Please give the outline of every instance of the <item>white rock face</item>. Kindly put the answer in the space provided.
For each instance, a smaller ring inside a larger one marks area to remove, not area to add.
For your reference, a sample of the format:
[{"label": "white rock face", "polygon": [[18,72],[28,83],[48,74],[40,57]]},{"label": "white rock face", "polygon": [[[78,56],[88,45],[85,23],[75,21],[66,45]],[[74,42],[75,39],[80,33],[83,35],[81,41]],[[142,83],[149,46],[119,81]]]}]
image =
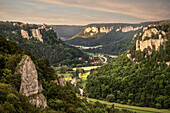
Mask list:
[{"label": "white rock face", "polygon": [[46,99],[43,94],[40,94],[34,97],[30,97],[29,99],[29,102],[36,106],[38,108],[46,108],[47,107],[47,103]]},{"label": "white rock face", "polygon": [[[137,40],[136,43],[136,50],[141,50],[142,51],[146,48],[150,47],[152,50],[154,45],[155,46],[155,50],[158,51],[160,46],[164,44],[167,40],[166,38],[162,38],[162,37],[161,33],[160,35],[157,29],[155,28],[151,28],[153,29],[146,30],[143,35],[142,37],[142,41]],[[152,34],[159,34],[159,39],[152,39]],[[151,38],[149,40],[145,40],[146,36],[147,37]],[[165,35],[167,34],[165,33],[164,33]]]},{"label": "white rock face", "polygon": [[30,38],[27,31],[26,31],[22,29],[21,30],[21,34],[23,38],[25,38],[29,39]]},{"label": "white rock face", "polygon": [[138,34],[137,33],[135,34],[134,35],[132,39],[133,41],[137,36]]},{"label": "white rock face", "polygon": [[44,108],[48,105],[47,104],[45,97],[41,94],[37,95],[37,94],[42,92],[43,89],[41,84],[38,85],[38,76],[37,71],[35,65],[29,56],[25,55],[22,58],[22,59],[18,65],[16,69],[16,70],[15,74],[21,74],[21,81],[20,90],[19,92],[23,95],[30,97],[29,103],[30,101],[31,103],[36,105],[37,107],[41,106],[40,107]]},{"label": "white rock face", "polygon": [[107,33],[111,31],[114,27],[109,27],[111,28],[107,27],[100,27],[100,32],[103,33]]},{"label": "white rock face", "polygon": [[83,89],[79,88],[80,94],[82,97],[83,95],[83,91],[84,93]]},{"label": "white rock face", "polygon": [[97,27],[93,27],[91,28],[93,33],[98,33],[99,31]]},{"label": "white rock face", "polygon": [[127,26],[122,28],[122,32],[126,32],[133,31],[133,27],[131,26]]},{"label": "white rock face", "polygon": [[170,66],[170,61],[165,63],[168,64],[166,65]]},{"label": "white rock face", "polygon": [[37,71],[33,62],[30,58],[29,56],[25,55],[20,62],[17,67],[17,71],[16,74],[21,74],[21,83],[20,90],[19,92],[24,95],[29,96],[35,94],[39,93],[38,92],[38,76]]},{"label": "white rock face", "polygon": [[147,27],[143,27],[143,31],[147,30],[149,28]]},{"label": "white rock face", "polygon": [[150,47],[152,50],[154,45],[155,46],[155,50],[158,51],[161,44],[162,46],[167,40],[162,38],[160,39],[151,39],[143,41],[137,41],[136,44],[136,50],[141,50],[142,51],[146,48]]},{"label": "white rock face", "polygon": [[143,26],[134,28],[131,26],[127,26],[122,28],[122,32],[125,32],[134,31],[138,30],[142,28],[142,27]]},{"label": "white rock face", "polygon": [[84,34],[87,33],[88,33],[92,30],[91,27],[89,27],[85,29]]},{"label": "white rock face", "polygon": [[43,42],[42,36],[39,29],[33,29],[31,30],[32,32],[33,37],[42,42]]},{"label": "white rock face", "polygon": [[72,84],[76,86],[76,77],[73,77],[71,83]]},{"label": "white rock face", "polygon": [[121,26],[120,28],[116,29],[116,33],[117,32],[121,30]]},{"label": "white rock face", "polygon": [[131,59],[131,54],[127,54],[128,59]]},{"label": "white rock face", "polygon": [[111,31],[114,27],[113,26],[111,27],[99,27],[101,28],[96,27],[92,26],[94,27],[88,27],[84,30],[84,34],[91,32],[90,35],[92,36],[100,32],[103,33],[107,33]]},{"label": "white rock face", "polygon": [[153,29],[146,30],[143,35],[142,38],[143,41],[145,38],[146,37],[151,37],[153,32],[153,34],[158,34],[159,33],[157,29],[155,28],[151,28]]}]

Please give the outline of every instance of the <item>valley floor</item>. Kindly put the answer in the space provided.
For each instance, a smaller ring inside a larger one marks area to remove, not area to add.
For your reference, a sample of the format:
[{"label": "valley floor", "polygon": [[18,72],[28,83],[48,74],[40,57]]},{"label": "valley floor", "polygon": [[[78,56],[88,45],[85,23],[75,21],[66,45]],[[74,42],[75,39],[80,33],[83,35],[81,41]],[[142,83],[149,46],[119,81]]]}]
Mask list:
[{"label": "valley floor", "polygon": [[[147,107],[141,107],[128,105],[111,102],[105,101],[104,100],[100,100],[92,98],[86,98],[88,97],[79,96],[78,94],[76,95],[82,98],[85,98],[90,101],[93,102],[99,101],[100,103],[105,104],[109,106],[112,106],[110,105],[114,104],[115,108],[121,109],[125,109],[139,113],[170,113],[170,110],[168,109],[159,109]],[[86,79],[87,81],[87,77],[90,73],[90,71],[89,70],[93,68],[97,68],[97,66],[88,66],[90,67],[86,67],[82,68],[87,72],[85,73],[81,76],[80,77],[82,80],[81,84],[83,87],[84,89],[87,82]],[[72,79],[70,75],[71,74],[65,73],[67,74],[58,74],[60,75],[64,75],[66,81],[71,81]],[[73,69],[75,72],[76,67],[75,69]]]},{"label": "valley floor", "polygon": [[83,97],[84,96],[80,96],[78,97],[85,98],[90,101],[92,102],[96,102],[97,101],[103,104],[105,104],[109,106],[112,106],[114,103],[115,108],[121,109],[125,108],[125,109],[134,111],[138,113],[170,113],[170,110],[168,109],[159,109],[147,107],[141,107],[135,106],[125,105],[117,103],[105,101],[91,98]]}]

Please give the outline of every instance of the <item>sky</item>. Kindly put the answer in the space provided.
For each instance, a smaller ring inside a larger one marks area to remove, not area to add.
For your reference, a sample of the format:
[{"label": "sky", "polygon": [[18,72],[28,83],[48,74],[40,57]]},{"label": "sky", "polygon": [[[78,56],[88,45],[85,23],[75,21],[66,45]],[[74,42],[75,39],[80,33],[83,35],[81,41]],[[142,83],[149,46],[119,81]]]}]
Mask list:
[{"label": "sky", "polygon": [[40,24],[45,23],[51,25],[86,25],[92,23],[136,23],[150,21],[154,21],[161,20],[170,19],[170,0],[0,0],[0,21],[18,21],[26,23],[35,24]]}]

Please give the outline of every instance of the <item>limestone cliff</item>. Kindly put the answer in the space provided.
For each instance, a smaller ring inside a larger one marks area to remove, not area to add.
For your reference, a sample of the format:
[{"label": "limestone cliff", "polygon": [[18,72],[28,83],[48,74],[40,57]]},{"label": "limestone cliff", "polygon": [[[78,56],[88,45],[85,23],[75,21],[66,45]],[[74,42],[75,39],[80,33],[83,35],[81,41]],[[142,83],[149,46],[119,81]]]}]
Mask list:
[{"label": "limestone cliff", "polygon": [[46,98],[41,93],[43,89],[41,84],[39,83],[38,82],[38,76],[37,71],[35,65],[29,56],[25,55],[22,58],[22,60],[20,62],[17,66],[15,74],[21,74],[21,81],[20,90],[19,92],[24,95],[28,97],[29,97],[29,102],[33,104],[37,107],[45,108],[47,105]]},{"label": "limestone cliff", "polygon": [[145,38],[146,37],[151,37],[153,33],[154,34],[157,34],[158,32],[159,31],[155,28],[151,28],[153,29],[146,30],[143,35],[142,38],[143,41]]},{"label": "limestone cliff", "polygon": [[33,37],[42,42],[43,42],[42,36],[39,29],[33,29],[31,30],[32,32]]},{"label": "limestone cliff", "polygon": [[122,28],[122,32],[125,32],[134,31],[138,30],[142,28],[142,26],[140,27],[134,27],[130,26],[126,26]]},{"label": "limestone cliff", "polygon": [[29,39],[30,38],[27,31],[26,31],[22,29],[21,30],[21,34],[23,38],[25,38]]},{"label": "limestone cliff", "polygon": [[[166,33],[163,31],[159,31],[155,28],[151,28],[151,29],[145,31],[142,36],[142,40],[141,41],[139,40],[136,41],[136,50],[141,50],[142,51],[146,48],[150,47],[152,50],[154,46],[155,48],[155,50],[158,51],[160,46],[164,44],[167,40],[166,38],[165,35],[166,37]],[[156,33],[159,37],[159,39],[153,39],[152,36],[153,34],[156,35]],[[150,38],[146,40],[146,37],[148,37]],[[162,38],[164,35],[165,38]],[[163,34],[163,36],[161,35]]]},{"label": "limestone cliff", "polygon": [[100,27],[100,32],[105,33],[107,33],[111,31],[114,27],[109,27],[111,28],[107,27]]},{"label": "limestone cliff", "polygon": [[104,27],[106,26],[101,27],[97,27],[93,26],[94,27],[89,27],[85,28],[84,33],[84,34],[89,33],[90,33],[91,36],[96,34],[99,33],[107,33],[111,31],[114,27],[113,26],[111,27]]}]

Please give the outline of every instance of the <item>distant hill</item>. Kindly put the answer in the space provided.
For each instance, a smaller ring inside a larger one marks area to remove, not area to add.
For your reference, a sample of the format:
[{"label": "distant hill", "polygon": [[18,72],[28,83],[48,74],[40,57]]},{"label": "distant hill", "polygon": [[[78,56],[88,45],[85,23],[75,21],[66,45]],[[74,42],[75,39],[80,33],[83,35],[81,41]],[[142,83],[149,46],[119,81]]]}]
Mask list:
[{"label": "distant hill", "polygon": [[[40,26],[33,24],[26,24],[19,22],[6,22],[0,21],[0,33],[1,35],[6,37],[8,40],[12,40],[18,43],[20,47],[24,50],[28,50],[30,51],[38,57],[41,58],[48,59],[51,65],[52,64],[54,66],[58,66],[58,64],[65,65],[70,65],[83,64],[84,62],[89,60],[88,55],[85,54],[80,50],[74,47],[70,46],[66,44],[60,39],[58,37],[56,34],[55,30],[51,27],[47,25],[44,24]],[[83,58],[81,59],[83,60],[79,60],[79,57]]]},{"label": "distant hill", "polygon": [[72,37],[82,30],[82,28],[83,30],[85,26],[81,26],[69,25],[49,25],[54,28],[52,29],[55,29],[59,38],[63,40],[65,40]]},{"label": "distant hill", "polygon": [[146,23],[135,24],[117,23],[99,24],[90,24],[85,27],[87,28],[85,28],[77,34],[71,38],[66,40],[65,42],[68,44],[74,45],[89,46],[95,46],[102,45],[102,47],[97,48],[89,49],[83,50],[87,52],[100,53],[105,53],[109,54],[118,55],[128,50],[135,42],[136,38],[133,38],[135,34],[137,36],[140,31],[142,31],[143,27],[148,26],[146,25],[153,23],[151,22],[144,22]]},{"label": "distant hill", "polygon": [[146,26],[138,37],[138,39],[131,49],[125,53],[111,60],[99,68],[95,69],[91,71],[91,75],[88,76],[88,81],[86,85],[86,92],[88,95],[88,97],[100,99],[105,99],[109,101],[125,104],[139,106],[155,107],[160,109],[162,108],[169,109],[170,105],[170,96],[169,92],[170,84],[170,21],[162,21]]}]

